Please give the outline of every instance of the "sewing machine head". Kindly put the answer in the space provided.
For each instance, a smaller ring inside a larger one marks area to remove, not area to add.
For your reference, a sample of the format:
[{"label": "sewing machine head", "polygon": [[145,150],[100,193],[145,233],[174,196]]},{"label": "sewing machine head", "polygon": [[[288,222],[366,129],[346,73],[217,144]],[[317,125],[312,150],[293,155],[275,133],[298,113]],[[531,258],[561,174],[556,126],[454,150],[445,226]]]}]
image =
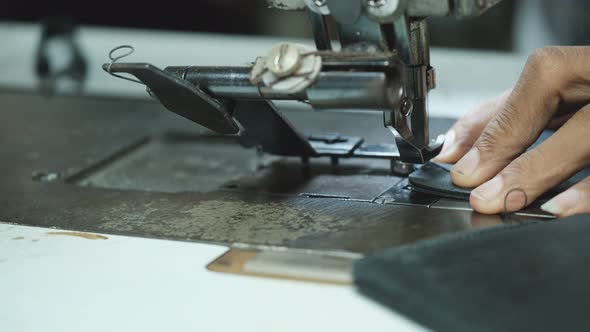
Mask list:
[{"label": "sewing machine head", "polygon": [[[459,17],[476,16],[500,1],[498,0],[268,0],[270,7],[291,10],[308,10],[317,49],[288,43],[278,45],[246,67],[167,67],[164,71],[144,63],[119,63],[111,56],[112,63],[103,65],[106,71],[117,76],[123,72],[136,76],[167,109],[219,133],[236,135],[240,143],[246,146],[256,146],[267,153],[308,158],[317,156],[385,158],[400,163],[424,163],[439,153],[443,143],[442,135],[432,141],[429,137],[428,122],[428,91],[435,87],[435,71],[430,65],[427,17],[453,15]],[[308,103],[316,110],[337,110],[382,111],[385,126],[392,130],[396,144],[365,145],[361,138],[335,135],[315,135],[306,137],[299,133],[273,105],[272,100],[296,100]],[[337,28],[338,43],[334,43],[330,34],[328,20]]]}]

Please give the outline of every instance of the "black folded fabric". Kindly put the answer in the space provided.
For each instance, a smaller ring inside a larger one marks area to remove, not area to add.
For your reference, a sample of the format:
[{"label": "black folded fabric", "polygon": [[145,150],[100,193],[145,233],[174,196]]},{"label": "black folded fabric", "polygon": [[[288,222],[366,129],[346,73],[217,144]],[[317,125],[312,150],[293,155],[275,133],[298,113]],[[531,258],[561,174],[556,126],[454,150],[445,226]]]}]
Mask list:
[{"label": "black folded fabric", "polygon": [[[449,172],[452,165],[429,162],[414,172],[409,177],[409,182],[412,186],[414,190],[449,198],[464,200],[468,200],[472,189],[459,187],[453,184]],[[538,199],[542,200],[546,200],[554,196],[567,189],[586,177],[590,176],[590,169],[586,168],[579,172],[563,183],[547,192]]]},{"label": "black folded fabric", "polygon": [[590,331],[590,215],[581,215],[564,219],[545,222],[529,222],[464,233],[421,242],[415,245],[385,251],[368,256],[357,262],[354,267],[355,283],[362,293],[427,327],[437,331]]},{"label": "black folded fabric", "polygon": [[421,166],[420,168],[409,175],[408,180],[412,187],[417,191],[433,194],[443,197],[464,200],[468,200],[470,195],[471,189],[459,187],[453,184],[450,175],[450,169],[451,165],[430,162]]},{"label": "black folded fabric", "polygon": [[[428,162],[409,176],[409,182],[412,186],[414,190],[449,198],[464,200],[468,200],[472,189],[458,187],[453,184],[450,177],[450,170],[452,166],[447,164]],[[538,199],[538,203],[547,200],[570,187],[584,178],[590,176],[590,167],[582,170],[555,188],[546,193]],[[551,136],[555,132],[551,130],[546,130],[541,134],[537,140],[529,149],[533,149]]]}]

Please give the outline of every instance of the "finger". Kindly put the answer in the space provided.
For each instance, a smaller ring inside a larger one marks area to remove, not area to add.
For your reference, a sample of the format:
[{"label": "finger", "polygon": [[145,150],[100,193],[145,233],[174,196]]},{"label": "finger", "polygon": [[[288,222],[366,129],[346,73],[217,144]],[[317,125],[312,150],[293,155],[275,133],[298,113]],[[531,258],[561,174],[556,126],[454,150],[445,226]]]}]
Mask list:
[{"label": "finger", "polygon": [[577,214],[586,213],[590,213],[590,178],[589,176],[562,193],[556,196],[541,206],[541,209],[559,217],[565,217]]},{"label": "finger", "polygon": [[513,212],[523,208],[532,202],[542,194],[570,177],[576,172],[587,165],[590,158],[590,145],[579,143],[590,140],[590,104],[579,111],[554,134],[534,149],[530,150],[518,157],[493,178],[472,191],[470,198],[470,203],[477,212],[488,213]]},{"label": "finger", "polygon": [[575,113],[569,113],[557,116],[552,119],[551,120],[547,126],[547,128],[552,129],[557,129],[560,127],[570,119],[574,114]]},{"label": "finger", "polygon": [[[433,158],[433,162],[455,163],[461,158],[470,150],[494,115],[499,112],[510,94],[511,90],[507,90],[499,96],[481,104],[474,110],[467,113],[458,120],[445,135],[445,139],[443,147],[441,151],[437,157]],[[550,129],[556,129],[562,126],[574,114],[572,110],[576,111],[585,105],[571,105],[577,108],[564,112],[564,114],[557,114],[546,127]]]},{"label": "finger", "polygon": [[480,136],[485,127],[502,106],[509,95],[510,91],[507,91],[499,96],[478,106],[475,110],[469,112],[460,118],[445,135],[445,141],[442,149],[440,153],[433,161],[447,163],[455,163],[470,149]]},{"label": "finger", "polygon": [[590,47],[549,47],[536,52],[530,57],[516,86],[500,110],[486,127],[473,147],[452,169],[451,176],[455,184],[465,187],[475,187],[490,179],[505,167],[535,141],[557,111],[560,105],[579,102],[583,100],[590,101],[590,66],[587,60],[590,56]]}]

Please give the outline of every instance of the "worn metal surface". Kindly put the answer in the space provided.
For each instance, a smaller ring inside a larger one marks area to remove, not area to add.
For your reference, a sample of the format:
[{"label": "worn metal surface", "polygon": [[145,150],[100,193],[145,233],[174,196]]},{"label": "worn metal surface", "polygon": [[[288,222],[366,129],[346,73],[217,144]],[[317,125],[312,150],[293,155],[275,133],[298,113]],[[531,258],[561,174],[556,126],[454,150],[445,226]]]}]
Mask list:
[{"label": "worn metal surface", "polygon": [[184,191],[201,192],[208,192],[219,188],[227,182],[254,172],[265,159],[258,157],[255,149],[245,149],[235,143],[234,139],[215,136],[201,136],[170,133],[165,135],[155,136],[148,140],[143,141],[130,151],[106,164],[99,170],[94,170],[69,178],[69,182],[85,186],[115,189],[125,189],[162,192],[180,192]]},{"label": "worn metal surface", "polygon": [[[481,215],[465,210],[425,207],[430,204],[406,205],[399,201],[378,199],[385,192],[405,179],[388,176],[389,164],[382,160],[344,159],[335,167],[328,158],[314,160],[305,168],[297,158],[277,159],[259,156],[252,150],[245,150],[225,139],[197,136],[208,132],[164,110],[155,102],[131,100],[57,97],[49,99],[30,94],[2,92],[0,96],[0,172],[2,176],[0,191],[0,221],[28,225],[136,236],[230,244],[240,243],[255,246],[279,246],[324,250],[343,250],[364,253],[446,233],[500,224],[506,217]],[[329,114],[289,113],[290,118],[303,124],[308,133],[321,133],[320,129],[338,128],[345,135],[364,136],[370,144],[386,139],[388,132],[375,130],[380,123],[380,115],[372,118],[367,114]],[[510,221],[528,218],[511,216]]]}]

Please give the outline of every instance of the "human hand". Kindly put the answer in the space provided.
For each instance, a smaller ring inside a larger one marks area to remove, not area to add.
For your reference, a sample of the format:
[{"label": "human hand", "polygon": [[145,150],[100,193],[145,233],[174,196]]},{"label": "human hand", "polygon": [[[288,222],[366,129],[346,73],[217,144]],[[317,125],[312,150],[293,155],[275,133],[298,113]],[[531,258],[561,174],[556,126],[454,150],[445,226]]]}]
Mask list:
[{"label": "human hand", "polygon": [[[488,102],[461,118],[447,133],[445,145],[434,161],[456,163],[451,171],[452,180],[458,186],[474,188],[470,197],[470,203],[475,210],[484,213],[512,212],[522,209],[548,190],[562,182],[590,163],[590,47],[577,46],[573,47],[548,47],[535,51],[529,58],[515,87],[498,98]],[[586,178],[569,189],[553,198],[542,206],[544,210],[561,217],[590,211],[590,178]],[[545,128],[558,129],[550,138],[531,150],[525,151],[539,136]]]}]

